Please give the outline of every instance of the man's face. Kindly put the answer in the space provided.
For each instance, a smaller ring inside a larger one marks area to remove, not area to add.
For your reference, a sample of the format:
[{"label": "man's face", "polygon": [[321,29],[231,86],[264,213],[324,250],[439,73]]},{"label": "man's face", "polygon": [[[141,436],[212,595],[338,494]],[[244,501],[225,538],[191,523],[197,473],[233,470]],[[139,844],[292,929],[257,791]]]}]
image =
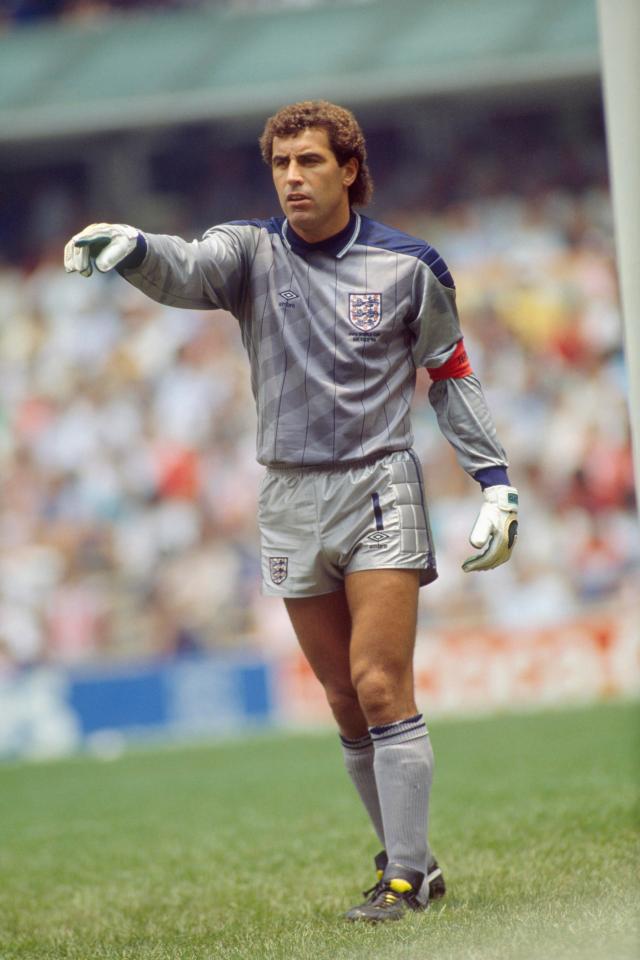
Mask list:
[{"label": "man's face", "polygon": [[351,157],[341,168],[331,148],[327,132],[324,128],[312,127],[288,137],[274,137],[272,148],[272,174],[281,207],[293,229],[307,242],[317,242],[338,233],[348,222],[350,214],[348,190],[358,173],[358,161]]}]

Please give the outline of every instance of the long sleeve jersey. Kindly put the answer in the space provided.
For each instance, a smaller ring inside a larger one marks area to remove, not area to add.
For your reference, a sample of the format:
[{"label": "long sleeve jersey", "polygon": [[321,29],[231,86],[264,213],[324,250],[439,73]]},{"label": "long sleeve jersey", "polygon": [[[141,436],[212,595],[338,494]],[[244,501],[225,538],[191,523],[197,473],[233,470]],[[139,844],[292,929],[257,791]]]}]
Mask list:
[{"label": "long sleeve jersey", "polygon": [[122,275],[145,294],[163,304],[186,308],[227,310],[237,318],[251,367],[251,383],[258,414],[257,459],[264,465],[306,467],[343,464],[412,447],[410,411],[418,366],[426,366],[434,381],[428,393],[442,431],[454,447],[462,467],[483,484],[506,483],[506,461],[479,383],[464,352],[453,281],[444,261],[432,246],[386,225],[353,213],[346,228],[334,237],[311,245],[298,237],[284,218],[230,222],[210,228],[199,241],[188,242],[172,236],[141,234],[137,248],[120,267]]}]

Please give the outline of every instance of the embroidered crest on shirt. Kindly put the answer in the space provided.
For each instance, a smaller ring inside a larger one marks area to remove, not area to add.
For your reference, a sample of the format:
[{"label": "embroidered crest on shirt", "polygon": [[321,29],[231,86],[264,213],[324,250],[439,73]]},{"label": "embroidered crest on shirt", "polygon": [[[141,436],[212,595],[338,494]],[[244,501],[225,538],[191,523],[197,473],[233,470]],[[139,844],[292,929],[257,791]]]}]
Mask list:
[{"label": "embroidered crest on shirt", "polygon": [[274,584],[279,585],[286,580],[288,573],[288,557],[269,557],[269,567],[271,579]]},{"label": "embroidered crest on shirt", "polygon": [[355,327],[362,331],[367,332],[377,327],[381,320],[381,293],[349,293],[349,320]]}]

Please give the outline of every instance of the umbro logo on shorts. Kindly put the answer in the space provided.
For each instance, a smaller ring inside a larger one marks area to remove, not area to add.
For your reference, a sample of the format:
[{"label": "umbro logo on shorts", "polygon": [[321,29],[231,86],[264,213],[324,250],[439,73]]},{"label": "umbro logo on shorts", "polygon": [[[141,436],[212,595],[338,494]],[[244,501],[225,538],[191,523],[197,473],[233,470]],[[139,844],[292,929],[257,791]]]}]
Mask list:
[{"label": "umbro logo on shorts", "polygon": [[271,579],[274,584],[278,585],[286,580],[288,573],[288,557],[269,557],[269,567]]},{"label": "umbro logo on shorts", "polygon": [[368,535],[367,539],[378,543],[388,539],[390,535],[387,533],[379,531]]}]

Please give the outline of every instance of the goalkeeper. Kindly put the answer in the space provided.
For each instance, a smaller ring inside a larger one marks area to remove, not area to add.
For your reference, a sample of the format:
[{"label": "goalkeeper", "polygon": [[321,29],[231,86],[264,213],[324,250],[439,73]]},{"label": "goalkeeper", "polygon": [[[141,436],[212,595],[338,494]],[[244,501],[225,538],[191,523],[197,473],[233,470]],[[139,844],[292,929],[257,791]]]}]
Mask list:
[{"label": "goalkeeper", "polygon": [[392,921],[444,894],[444,878],[428,844],[428,813],[434,759],[428,731],[414,696],[413,661],[419,588],[438,576],[420,465],[412,449],[410,407],[418,365],[426,367],[433,381],[429,394],[443,434],[454,447],[461,466],[478,482],[484,500],[469,540],[478,551],[462,563],[465,571],[486,571],[508,560],[516,538],[518,497],[507,476],[507,462],[478,381],[464,349],[451,273],[432,246],[355,212],[369,201],[372,189],[363,134],[351,112],[322,100],[286,106],[267,121],[260,143],[284,217],[226,223],[210,228],[199,242],[146,233],[129,225],[93,224],[74,236],[65,247],[65,269],[85,275],[114,268],[130,283],[160,303],[186,308],[227,310],[237,318],[249,360],[258,417],[257,458],[266,467],[258,501],[264,592],[283,598],[301,647],[324,689],[339,729],[345,766],[363,802],[382,849],[376,858],[377,881],[362,903],[346,912],[348,920]]}]

